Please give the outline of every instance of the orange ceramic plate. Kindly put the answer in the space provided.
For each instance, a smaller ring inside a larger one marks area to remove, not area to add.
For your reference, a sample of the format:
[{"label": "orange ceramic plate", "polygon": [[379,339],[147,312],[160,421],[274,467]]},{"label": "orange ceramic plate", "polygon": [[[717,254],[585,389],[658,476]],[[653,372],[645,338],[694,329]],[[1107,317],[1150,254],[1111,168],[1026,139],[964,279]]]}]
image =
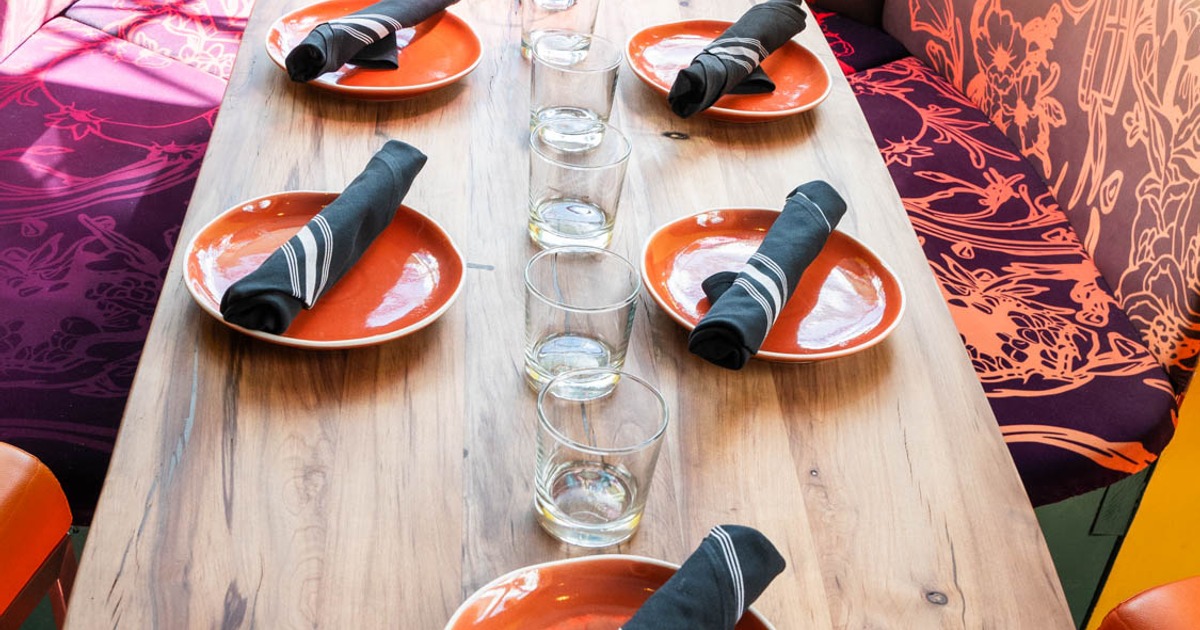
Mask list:
[{"label": "orange ceramic plate", "polygon": [[[831,88],[831,79],[825,67],[815,55],[794,41],[789,41],[765,59],[761,66],[776,84],[776,90],[769,94],[724,96],[701,115],[731,122],[761,122],[791,115],[811,109],[826,98]],[[636,75],[648,85],[665,96],[669,91],[679,71],[689,66],[693,58],[714,39],[731,26],[732,22],[709,20],[691,20],[654,26],[639,31],[628,41],[627,50],[629,62]]]},{"label": "orange ceramic plate", "polygon": [[249,330],[225,322],[218,309],[226,288],[260,266],[266,258],[339,194],[327,192],[282,192],[250,200],[223,213],[201,229],[188,245],[184,281],[197,304],[220,321],[249,335],[285,345],[321,349],[351,348],[385,342],[414,332],[433,322],[449,308],[461,290],[464,274],[464,259],[447,233],[435,221],[402,205],[391,222],[353,267],[309,310],[302,311],[282,336]]},{"label": "orange ceramic plate", "polygon": [[[835,231],[816,260],[804,273],[798,285],[755,358],[785,362],[807,362],[844,356],[871,347],[885,338],[897,326],[904,309],[904,291],[891,269],[863,244],[843,232]],[[701,288],[702,280],[719,271],[740,269],[759,245],[780,211],[771,209],[720,209],[681,218],[659,228],[647,239],[642,256],[642,280],[658,305],[690,331],[708,311],[710,305]]]},{"label": "orange ceramic plate", "polygon": [[[446,625],[445,630],[616,630],[633,615],[651,594],[674,574],[679,566],[652,559],[626,555],[595,555],[551,562],[519,569],[497,579],[475,592],[458,610]],[[736,626],[738,630],[773,630],[773,626],[751,607]]]},{"label": "orange ceramic plate", "polygon": [[[339,94],[367,100],[396,100],[418,95],[450,84],[469,74],[481,62],[482,45],[478,37],[465,21],[447,12],[442,12],[414,27],[398,31],[399,53],[399,67],[394,70],[361,69],[349,63],[338,70],[321,76],[308,83]],[[327,0],[296,10],[277,19],[268,31],[266,45],[270,58],[283,69],[288,53],[304,39],[317,25],[359,10],[371,4],[374,0]]]}]

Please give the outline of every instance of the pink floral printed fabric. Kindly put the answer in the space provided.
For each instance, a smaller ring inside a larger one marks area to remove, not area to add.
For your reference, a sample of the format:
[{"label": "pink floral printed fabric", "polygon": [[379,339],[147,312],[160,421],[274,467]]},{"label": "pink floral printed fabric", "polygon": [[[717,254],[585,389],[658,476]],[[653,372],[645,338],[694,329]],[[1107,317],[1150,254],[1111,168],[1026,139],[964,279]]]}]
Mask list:
[{"label": "pink floral printed fabric", "polygon": [[38,456],[52,469],[65,488],[77,522],[88,522],[101,486],[127,393],[226,82],[216,76],[63,17],[48,22],[0,65],[0,261],[0,441],[12,443]]},{"label": "pink floral printed fabric", "polygon": [[7,57],[11,52],[46,22],[70,6],[72,0],[0,0],[0,61]]},{"label": "pink floral printed fabric", "polygon": [[67,11],[66,16],[169,58],[175,59],[213,75],[228,79],[254,0],[79,0]]},{"label": "pink floral printed fabric", "polygon": [[1048,503],[1104,486],[1145,468],[1160,454],[1174,432],[1175,396],[1166,373],[1147,349],[1037,171],[984,113],[928,66],[911,56],[849,77],[964,342],[1033,503]]}]

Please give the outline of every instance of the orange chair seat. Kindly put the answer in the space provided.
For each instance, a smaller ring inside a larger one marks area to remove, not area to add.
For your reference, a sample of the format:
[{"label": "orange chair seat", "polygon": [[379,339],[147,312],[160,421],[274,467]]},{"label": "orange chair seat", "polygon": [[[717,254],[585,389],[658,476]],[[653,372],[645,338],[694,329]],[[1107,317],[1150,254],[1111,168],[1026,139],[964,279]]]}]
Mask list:
[{"label": "orange chair seat", "polygon": [[1125,601],[1112,610],[1104,619],[1098,630],[1195,630],[1200,628],[1200,576],[1198,576],[1152,588]]},{"label": "orange chair seat", "polygon": [[3,552],[3,560],[0,564],[0,612],[4,612],[63,539],[71,526],[72,516],[65,496],[58,482],[49,469],[33,456],[7,444],[0,443],[0,548]]}]

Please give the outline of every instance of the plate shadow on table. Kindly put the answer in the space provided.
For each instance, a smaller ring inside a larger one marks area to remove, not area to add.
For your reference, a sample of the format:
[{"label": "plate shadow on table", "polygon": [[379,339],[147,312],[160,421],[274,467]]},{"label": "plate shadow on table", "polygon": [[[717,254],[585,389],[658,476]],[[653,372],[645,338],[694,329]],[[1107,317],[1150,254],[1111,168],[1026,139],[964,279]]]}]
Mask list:
[{"label": "plate shadow on table", "polygon": [[699,114],[686,119],[680,118],[672,112],[666,98],[643,83],[630,71],[627,64],[623,67],[619,85],[619,101],[625,109],[637,112],[644,125],[655,129],[662,135],[679,140],[685,140],[692,136],[703,137],[718,145],[741,144],[750,139],[759,147],[793,146],[805,143],[815,133],[820,107],[783,118],[758,122],[731,122],[712,119]]},{"label": "plate shadow on table", "polygon": [[[893,339],[887,338],[875,345],[848,356],[805,363],[780,363],[753,359],[742,371],[734,372],[709,364],[686,350],[689,332],[648,299],[640,305],[649,315],[643,338],[653,345],[671,345],[678,349],[665,355],[677,357],[677,372],[699,379],[732,380],[720,391],[738,391],[733,382],[741,377],[750,382],[749,376],[757,372],[769,372],[773,386],[772,399],[776,400],[788,422],[803,422],[813,408],[853,405],[865,396],[869,395],[891,371],[894,361]],[[712,411],[690,420],[724,421],[743,414],[744,409],[752,408],[753,391],[706,402]],[[822,378],[832,378],[839,383],[836,393],[837,399],[832,401],[822,400],[828,393],[818,385]]]},{"label": "plate shadow on table", "polygon": [[379,123],[420,117],[440,110],[462,96],[467,89],[470,75],[463,80],[431,91],[396,100],[368,100],[324,90],[316,87],[291,81],[283,71],[277,71],[275,80],[287,85],[281,91],[300,108],[307,110],[318,120],[332,120],[342,122],[361,122],[363,111],[374,112]]},{"label": "plate shadow on table", "polygon": [[245,380],[241,374],[244,360],[253,356],[255,372],[271,375],[260,387],[275,387],[287,381],[287,374],[317,374],[321,377],[311,380],[329,391],[315,392],[320,398],[335,401],[351,401],[371,396],[384,381],[402,385],[408,372],[427,369],[437,362],[438,346],[447,342],[441,331],[454,325],[454,307],[441,318],[418,330],[396,339],[374,345],[344,349],[307,349],[282,345],[250,336],[229,327],[204,312],[198,307],[194,307],[190,316],[196,319],[197,349],[201,365],[221,366],[230,379]]}]

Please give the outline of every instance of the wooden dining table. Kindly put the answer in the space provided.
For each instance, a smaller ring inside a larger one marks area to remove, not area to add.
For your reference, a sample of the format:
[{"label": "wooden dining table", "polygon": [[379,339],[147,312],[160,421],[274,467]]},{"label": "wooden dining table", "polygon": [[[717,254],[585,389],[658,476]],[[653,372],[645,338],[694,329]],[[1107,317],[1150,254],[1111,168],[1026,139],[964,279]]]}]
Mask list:
[{"label": "wooden dining table", "polygon": [[[464,598],[495,577],[526,565],[595,552],[562,545],[538,528],[532,508],[536,398],[523,382],[523,265],[536,250],[527,236],[529,63],[519,55],[520,13],[514,0],[465,0],[450,9],[477,32],[485,48],[477,70],[449,87],[396,103],[354,100],[290,81],[264,52],[270,23],[308,0],[258,0],[249,22],[142,356],[70,603],[68,628],[442,628]],[[812,111],[759,125],[674,117],[663,98],[622,68],[613,120],[634,143],[611,248],[636,261],[646,235],[669,220],[710,208],[781,207],[787,192],[802,182],[823,178],[843,194],[850,208],[839,229],[857,236],[893,268],[906,290],[907,312],[886,341],[845,358],[801,364],[754,361],[738,373],[715,367],[687,352],[685,331],[644,295],[640,300],[626,367],[657,385],[669,404],[671,420],[639,532],[613,551],[681,563],[714,524],[755,526],[773,541],[789,565],[755,605],[778,628],[1068,628],[1072,622],[1037,521],[964,348],[859,107],[826,42],[811,21],[796,40],[818,55],[833,79],[829,97]],[[465,286],[456,303],[434,325],[397,340],[359,349],[320,351],[279,346],[236,332],[197,307],[183,284],[184,243],[216,215],[248,199],[283,190],[342,190],[388,138],[407,141],[430,157],[404,202],[442,224],[465,255]],[[596,33],[621,43],[643,27],[688,18],[735,19],[752,4],[741,0],[646,1],[602,4]]]}]

